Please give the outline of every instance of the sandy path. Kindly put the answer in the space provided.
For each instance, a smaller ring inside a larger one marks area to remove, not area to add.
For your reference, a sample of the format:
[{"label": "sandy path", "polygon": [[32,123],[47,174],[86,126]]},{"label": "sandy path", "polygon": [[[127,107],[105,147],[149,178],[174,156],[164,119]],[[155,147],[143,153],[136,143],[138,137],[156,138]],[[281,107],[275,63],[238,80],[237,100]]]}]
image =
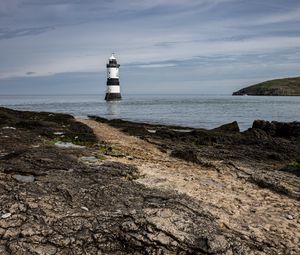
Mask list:
[{"label": "sandy path", "polygon": [[108,125],[91,120],[79,120],[92,128],[99,139],[108,143],[132,156],[133,160],[126,158],[120,158],[112,157],[107,159],[136,165],[144,177],[136,181],[152,188],[157,188],[167,190],[171,190],[186,194],[201,202],[205,205],[205,209],[217,217],[220,226],[241,233],[245,239],[254,239],[261,242],[269,243],[275,246],[283,246],[299,252],[300,248],[300,202],[272,192],[267,189],[258,188],[256,185],[247,182],[220,162],[213,162],[222,171],[218,172],[215,168],[208,168],[173,158],[157,149],[154,145],[138,138],[127,135]]}]

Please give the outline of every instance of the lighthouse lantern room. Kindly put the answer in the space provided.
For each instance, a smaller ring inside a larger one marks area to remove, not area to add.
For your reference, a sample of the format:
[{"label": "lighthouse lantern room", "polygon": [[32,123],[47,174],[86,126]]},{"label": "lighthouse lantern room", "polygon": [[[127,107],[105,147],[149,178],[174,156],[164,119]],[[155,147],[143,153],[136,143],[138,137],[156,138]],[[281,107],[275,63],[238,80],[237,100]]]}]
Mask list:
[{"label": "lighthouse lantern room", "polygon": [[119,69],[120,65],[118,64],[113,52],[111,58],[110,56],[109,61],[107,65],[107,87],[105,99],[106,101],[119,100],[121,99],[120,87],[119,78]]}]

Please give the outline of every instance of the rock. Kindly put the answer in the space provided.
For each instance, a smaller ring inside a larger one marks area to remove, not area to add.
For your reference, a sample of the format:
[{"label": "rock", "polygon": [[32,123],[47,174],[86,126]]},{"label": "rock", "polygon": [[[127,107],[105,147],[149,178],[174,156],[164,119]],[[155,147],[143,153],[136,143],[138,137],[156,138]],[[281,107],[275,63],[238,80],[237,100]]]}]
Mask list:
[{"label": "rock", "polygon": [[156,130],[152,129],[147,129],[148,132],[154,134],[156,133]]},{"label": "rock", "polygon": [[91,156],[87,157],[88,156],[82,156],[84,157],[80,157],[79,160],[85,162],[90,163],[94,163],[99,161],[95,156]]},{"label": "rock", "polygon": [[52,134],[57,135],[63,135],[65,133],[63,132],[55,132]]},{"label": "rock", "polygon": [[108,156],[117,157],[125,157],[126,155],[127,154],[122,151],[111,147],[108,147],[105,152],[104,154]]},{"label": "rock", "polygon": [[212,238],[213,239],[208,240],[208,250],[209,254],[217,254],[217,253],[221,254],[225,252],[228,250],[229,244],[225,237],[221,235],[217,235]]},{"label": "rock", "polygon": [[274,137],[283,137],[287,138],[294,137],[300,137],[300,122],[291,122],[287,123],[272,121],[272,122],[261,120],[255,120],[253,123],[252,128],[255,129],[260,129],[264,131],[268,134]]},{"label": "rock", "polygon": [[21,182],[30,183],[30,182],[34,182],[35,179],[34,176],[28,175],[30,176],[19,175],[15,175],[13,176],[17,181]]},{"label": "rock", "polygon": [[9,218],[12,214],[10,213],[4,213],[6,214],[2,214],[1,217],[3,219]]},{"label": "rock", "polygon": [[20,233],[20,229],[18,228],[11,228],[7,229],[3,237],[3,239],[7,239],[9,240],[17,238]]},{"label": "rock", "polygon": [[[5,219],[0,216],[0,254],[132,254],[138,255],[147,254],[205,254],[209,255],[226,254],[286,254],[299,253],[299,244],[293,243],[294,247],[286,245],[296,237],[289,234],[276,235],[263,230],[261,235],[258,230],[249,236],[247,228],[239,229],[241,222],[249,224],[263,213],[263,207],[252,205],[259,210],[255,215],[248,212],[249,207],[237,207],[241,202],[239,194],[247,195],[247,187],[251,186],[253,200],[265,203],[265,208],[273,202],[274,194],[269,198],[259,197],[254,193],[260,191],[259,182],[266,188],[274,190],[279,187],[285,196],[295,195],[299,186],[296,177],[287,172],[274,170],[274,159],[268,156],[277,153],[282,156],[277,163],[281,166],[282,161],[292,162],[299,151],[297,140],[272,137],[260,129],[254,129],[244,133],[209,130],[198,130],[190,132],[177,132],[174,127],[143,126],[139,125],[139,135],[149,137],[154,144],[163,148],[165,152],[173,151],[174,155],[201,165],[205,162],[214,162],[224,169],[218,173],[199,172],[187,173],[187,186],[194,176],[200,187],[207,187],[207,193],[203,192],[203,197],[192,196],[168,186],[160,188],[160,184],[154,188],[135,180],[140,175],[138,166],[121,162],[129,162],[124,159],[116,159],[120,162],[107,161],[97,165],[81,164],[80,159],[92,162],[97,160],[92,155],[99,153],[99,147],[87,146],[81,150],[66,148],[62,150],[53,145],[54,133],[61,129],[66,134],[67,142],[73,141],[77,135],[78,140],[84,142],[92,142],[94,137],[89,129],[74,123],[74,119],[68,115],[62,115],[13,111],[0,108],[0,125],[14,127],[18,122],[19,128],[13,131],[5,130],[10,139],[0,139],[1,148],[0,169],[0,209],[12,214]],[[217,193],[215,198],[220,202],[220,206],[210,199],[210,191],[222,192],[229,189],[231,185],[228,181],[236,179],[237,173],[243,173],[246,168],[248,173],[231,186],[238,202],[224,208]],[[28,185],[18,183],[10,176],[17,175],[39,177],[38,181]],[[233,218],[231,208],[240,208],[249,218]],[[134,123],[119,122],[113,124],[121,130]],[[224,181],[224,185],[215,190],[214,178]],[[280,215],[285,218],[287,204],[277,201],[278,205],[283,206],[284,210]],[[296,220],[289,223],[287,230],[295,230]],[[143,132],[143,127],[148,129],[163,130],[156,133]],[[211,185],[203,185],[203,182],[209,175],[211,179]],[[230,218],[224,224],[218,224],[224,215]],[[151,164],[160,171],[160,161]],[[167,158],[168,167],[172,166],[173,159]],[[139,154],[135,155],[132,150],[132,155],[137,157],[136,163],[140,163]],[[178,173],[177,165],[174,165],[174,178]],[[296,209],[292,208],[289,214],[296,215]],[[32,148],[32,144],[39,145],[39,148]],[[298,202],[288,200],[289,205]],[[286,179],[290,185],[284,186]],[[265,194],[272,194],[266,189]],[[238,182],[242,186],[234,186]],[[135,132],[133,127],[129,132]],[[255,185],[247,183],[253,181]]]},{"label": "rock", "polygon": [[182,149],[184,150],[175,150],[171,152],[171,156],[175,157],[188,161],[196,163],[199,163],[199,159],[198,158],[197,153],[196,151],[191,149],[186,149],[188,150]]},{"label": "rock", "polygon": [[39,244],[40,245],[36,245],[32,247],[31,246],[30,252],[31,250],[32,254],[45,255],[43,254],[52,255],[58,254],[57,253],[58,248],[54,246],[49,244],[45,245]]},{"label": "rock", "polygon": [[295,219],[294,218],[292,215],[288,214],[286,216],[287,219],[291,220]]},{"label": "rock", "polygon": [[226,124],[223,125],[212,130],[216,131],[229,132],[229,133],[234,132],[240,132],[240,131],[237,121],[234,121],[234,122]]},{"label": "rock", "polygon": [[79,149],[85,148],[85,146],[77,145],[74,144],[70,142],[65,142],[59,141],[55,143],[55,147],[56,146],[60,148],[81,148]]},{"label": "rock", "polygon": [[10,253],[8,253],[8,252],[5,247],[5,246],[0,245],[0,254],[3,255],[10,255]]},{"label": "rock", "polygon": [[7,127],[2,127],[2,129],[6,129],[15,130],[17,129],[14,127],[13,127],[5,126]]},{"label": "rock", "polygon": [[46,175],[52,171],[67,171],[70,169],[76,170],[80,167],[78,163],[77,157],[70,156],[67,148],[62,151],[55,146],[42,146],[38,148],[33,148],[30,146],[26,149],[12,152],[1,158],[0,159],[3,172],[14,175],[18,174],[24,176],[39,176]]},{"label": "rock", "polygon": [[290,173],[296,175],[298,177],[300,177],[300,160],[298,159],[299,160],[295,160],[291,162],[279,170],[287,173]]},{"label": "rock", "polygon": [[130,181],[131,180],[139,178],[139,172],[137,167],[133,165],[125,164],[118,162],[114,162],[110,161],[112,162],[106,162],[101,165],[102,169],[101,171],[105,171],[109,174],[113,176],[127,177]]},{"label": "rock", "polygon": [[63,132],[66,140],[73,141],[74,137],[78,136],[78,141],[92,144],[97,142],[97,139],[92,130],[92,129],[81,123],[76,121],[73,116],[66,114],[58,114],[60,113],[51,114],[44,112],[39,112],[35,113],[26,111],[18,111],[0,107],[0,124],[4,127],[10,127],[16,130],[14,131],[25,130],[29,130],[34,133],[41,136],[49,138],[56,138],[58,134],[53,133],[59,132]]}]

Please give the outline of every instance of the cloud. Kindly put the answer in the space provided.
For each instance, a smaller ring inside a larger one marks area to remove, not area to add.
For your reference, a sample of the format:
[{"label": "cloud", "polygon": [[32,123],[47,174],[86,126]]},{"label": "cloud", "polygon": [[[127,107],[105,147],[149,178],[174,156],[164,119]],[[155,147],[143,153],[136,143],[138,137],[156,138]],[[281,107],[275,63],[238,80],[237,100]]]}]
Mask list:
[{"label": "cloud", "polygon": [[37,73],[35,72],[29,71],[31,72],[26,72],[26,75],[33,75]]},{"label": "cloud", "polygon": [[138,65],[138,67],[143,68],[158,68],[173,67],[177,65],[175,64],[170,64],[172,63],[168,64],[163,64],[163,63],[161,64],[150,64]]},{"label": "cloud", "polygon": [[1,0],[0,3],[0,15],[5,16],[10,15],[18,8],[22,1],[20,0]]},{"label": "cloud", "polygon": [[287,13],[280,14],[274,15],[264,18],[258,20],[258,23],[264,23],[262,24],[273,23],[287,22],[292,21],[300,21],[300,8],[297,9]]},{"label": "cloud", "polygon": [[0,29],[0,40],[13,38],[17,37],[28,36],[38,35],[55,29],[55,27],[35,27],[31,28],[23,28],[12,30],[10,30]]},{"label": "cloud", "polygon": [[260,17],[249,23],[252,25],[263,25],[280,23],[287,22],[295,22],[300,21],[300,8],[296,8],[290,11],[287,11],[274,14],[267,15],[262,17]]},{"label": "cloud", "polygon": [[[117,52],[118,59],[121,64],[121,74],[125,79],[128,74],[129,83],[135,84],[135,77],[147,76],[149,81],[157,79],[162,75],[161,68],[171,83],[188,77],[192,85],[198,79],[215,80],[217,71],[228,80],[238,79],[250,75],[264,77],[269,76],[272,69],[276,70],[274,75],[294,73],[300,61],[300,31],[299,27],[300,7],[292,0],[286,0],[284,8],[268,2],[237,0],[154,0],[150,1],[146,0],[38,0],[1,0],[0,5],[0,12],[10,15],[0,15],[0,47],[1,51],[0,68],[0,78],[5,79],[16,77],[26,77],[26,79],[43,76],[50,80],[58,73],[104,73],[107,59],[112,52]],[[64,79],[71,79],[72,75],[67,75]]]}]

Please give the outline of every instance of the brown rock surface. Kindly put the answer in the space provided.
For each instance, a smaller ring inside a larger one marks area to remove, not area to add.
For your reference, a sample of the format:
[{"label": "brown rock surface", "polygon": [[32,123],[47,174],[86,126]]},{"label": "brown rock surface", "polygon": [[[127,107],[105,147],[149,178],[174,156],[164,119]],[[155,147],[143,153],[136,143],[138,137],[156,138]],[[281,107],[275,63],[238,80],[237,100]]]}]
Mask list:
[{"label": "brown rock surface", "polygon": [[[223,162],[209,154],[195,154],[201,160],[196,164],[169,156],[174,144],[160,137],[148,136],[143,139],[128,135],[109,125],[91,120],[82,120],[87,126],[66,115],[42,113],[19,112],[0,108],[0,254],[207,254],[299,254],[299,200],[258,186],[250,178],[254,172],[251,164],[246,166],[237,162]],[[54,145],[58,141],[72,143],[86,147],[70,147],[62,148]],[[227,143],[233,140],[231,132],[223,142]],[[212,134],[208,139],[200,140],[211,143],[214,139]],[[177,145],[183,148],[184,144],[178,138]],[[290,172],[278,171],[282,174],[288,176]],[[172,131],[172,136],[177,135],[176,131]],[[22,176],[30,177],[22,180]],[[218,141],[222,140],[219,133]],[[135,129],[133,124],[131,132]]]},{"label": "brown rock surface", "polygon": [[[296,176],[299,170],[299,163],[300,143],[297,137],[284,138],[273,136],[258,128],[253,128],[241,133],[229,133],[216,130],[192,130],[174,131],[175,127],[164,127],[146,124],[134,124],[129,122],[131,129],[128,131],[126,122],[109,121],[105,123],[96,123],[90,120],[84,122],[94,128],[96,134],[103,140],[110,141],[130,154],[136,156],[135,161],[143,176],[137,180],[147,186],[169,191],[175,190],[201,202],[206,210],[216,217],[216,221],[222,228],[232,231],[245,240],[254,240],[269,247],[273,247],[279,255],[282,248],[282,254],[297,254],[300,248],[298,244],[300,223],[299,216],[300,209],[299,196],[300,179]],[[134,136],[129,137],[119,130],[132,134],[135,128],[140,139]],[[148,129],[152,131],[142,136],[138,129]],[[260,254],[271,253],[270,251],[265,251]],[[109,124],[117,128],[112,129]],[[177,156],[183,160],[176,160]],[[99,133],[100,129],[106,132]],[[127,162],[126,157],[122,162]]]}]

